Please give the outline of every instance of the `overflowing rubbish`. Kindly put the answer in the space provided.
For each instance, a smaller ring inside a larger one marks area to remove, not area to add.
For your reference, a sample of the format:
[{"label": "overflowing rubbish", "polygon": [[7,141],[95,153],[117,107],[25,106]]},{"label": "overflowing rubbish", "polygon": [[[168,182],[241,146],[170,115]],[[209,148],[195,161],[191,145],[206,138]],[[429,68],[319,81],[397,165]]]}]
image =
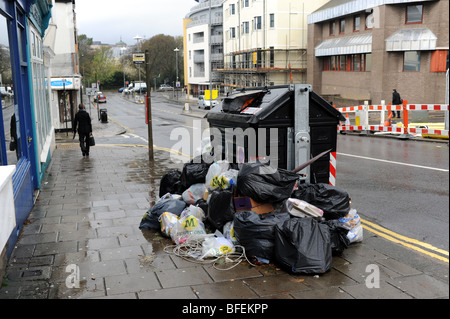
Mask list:
[{"label": "overflowing rubbish", "polygon": [[217,191],[213,191],[208,199],[208,211],[207,218],[208,222],[212,225],[214,229],[222,229],[225,224],[230,221],[234,220],[235,209],[233,203],[233,192],[230,190],[221,190]]},{"label": "overflowing rubbish", "polygon": [[339,220],[344,228],[348,229],[347,237],[351,243],[357,242],[361,242],[363,239],[363,229],[361,223],[361,221],[356,209],[350,209],[349,213],[344,217],[339,218]]},{"label": "overflowing rubbish", "polygon": [[286,220],[290,219],[290,215],[287,213],[271,213],[260,215],[252,211],[243,211],[235,214],[234,219],[234,231],[237,241],[246,248],[247,254],[257,259],[262,258],[270,261],[274,259],[274,230],[276,225]]},{"label": "overflowing rubbish", "polygon": [[173,170],[168,172],[161,178],[160,184],[159,197],[163,197],[164,195],[168,193],[173,194],[181,194],[182,192],[182,187],[180,178],[182,173],[178,170]]},{"label": "overflowing rubbish", "polygon": [[291,198],[290,198],[286,200],[286,208],[288,211],[292,216],[301,217],[310,217],[315,219],[319,219],[319,220],[323,218],[323,211],[313,205],[312,205],[305,201],[297,199]]},{"label": "overflowing rubbish", "polygon": [[265,164],[257,163],[247,163],[242,165],[237,178],[237,186],[239,193],[245,196],[249,196],[256,201],[262,203],[270,203],[282,201],[289,198],[298,180],[298,174],[282,169],[277,169]]},{"label": "overflowing rubbish", "polygon": [[196,263],[213,263],[214,267],[223,270],[230,269],[245,260],[252,265],[273,263],[294,274],[323,274],[330,270],[333,256],[341,255],[350,245],[363,240],[363,230],[360,218],[356,209],[351,208],[351,200],[348,193],[332,185],[321,183],[302,183],[299,174],[260,163],[246,163],[238,165],[231,165],[224,160],[210,164],[190,162],[184,165],[182,171],[175,170],[167,172],[161,180],[160,189],[161,198],[146,212],[140,224],[140,228],[161,232],[165,238],[170,238],[173,244],[165,248],[166,252]]},{"label": "overflowing rubbish", "polygon": [[195,204],[198,200],[202,199],[205,192],[205,184],[203,183],[197,183],[199,184],[194,184],[192,185],[186,190],[182,193],[182,197],[183,199],[187,204],[191,205]]},{"label": "overflowing rubbish", "polygon": [[321,183],[316,184],[304,183],[306,184],[299,185],[297,190],[293,193],[292,197],[303,200],[323,210],[323,217],[326,219],[338,219],[347,215],[350,210],[350,198],[347,192],[329,184]]},{"label": "overflowing rubbish", "polygon": [[293,273],[318,274],[327,272],[331,268],[332,256],[330,233],[328,226],[317,221],[311,218],[293,218],[287,220],[283,223],[275,225],[275,247],[274,252],[277,260],[282,267]]}]

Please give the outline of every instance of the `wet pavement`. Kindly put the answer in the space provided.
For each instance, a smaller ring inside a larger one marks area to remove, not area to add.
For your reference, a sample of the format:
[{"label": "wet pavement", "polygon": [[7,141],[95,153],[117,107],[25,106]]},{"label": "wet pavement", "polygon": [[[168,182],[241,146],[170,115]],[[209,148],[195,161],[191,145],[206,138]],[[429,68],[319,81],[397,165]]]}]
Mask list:
[{"label": "wet pavement", "polygon": [[[319,276],[291,275],[274,264],[253,266],[244,260],[230,271],[227,264],[200,264],[185,260],[171,252],[172,242],[158,232],[138,229],[143,216],[157,198],[160,178],[170,169],[182,169],[182,164],[172,163],[167,152],[156,151],[154,164],[148,162],[148,149],[141,147],[99,144],[92,149],[90,157],[82,157],[77,144],[70,144],[70,137],[65,143],[58,143],[37,201],[25,225],[8,264],[0,293],[0,299],[193,299],[355,299],[445,299],[449,297],[448,274],[448,263],[429,258],[405,247],[388,241],[366,230],[363,242],[353,244],[340,255],[333,257],[332,270]],[[111,123],[96,131],[98,135],[120,134],[121,128]],[[59,142],[66,138],[60,135]]]}]

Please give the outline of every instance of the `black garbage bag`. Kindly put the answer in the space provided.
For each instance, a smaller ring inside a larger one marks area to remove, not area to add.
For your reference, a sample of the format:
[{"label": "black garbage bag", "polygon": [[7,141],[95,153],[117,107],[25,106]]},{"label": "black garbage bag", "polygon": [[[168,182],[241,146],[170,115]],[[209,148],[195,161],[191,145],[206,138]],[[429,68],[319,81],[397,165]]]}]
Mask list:
[{"label": "black garbage bag", "polygon": [[275,245],[274,249],[276,262],[285,269],[295,274],[321,274],[330,270],[332,261],[332,255],[330,233],[328,226],[317,221],[312,218],[307,217],[303,218],[292,218],[275,227]]},{"label": "black garbage bag", "polygon": [[160,230],[161,228],[159,220],[160,216],[165,212],[169,212],[174,214],[180,216],[182,212],[186,207],[186,203],[184,201],[177,199],[172,199],[163,199],[158,202],[146,212],[141,221],[139,228],[143,229]]},{"label": "black garbage bag", "polygon": [[274,259],[274,254],[275,226],[282,223],[290,218],[289,213],[271,213],[260,215],[251,211],[244,211],[240,212],[236,212],[234,216],[234,231],[236,239],[245,249],[246,255],[249,257],[257,257],[266,259],[270,261]]},{"label": "black garbage bag", "polygon": [[274,168],[266,164],[258,163],[244,163],[239,172],[237,182],[237,189],[241,195],[250,197],[257,202],[262,203],[270,203],[283,201],[291,196],[294,187],[298,179],[298,174],[279,168]]},{"label": "black garbage bag", "polygon": [[186,163],[183,167],[182,173],[180,178],[182,187],[186,190],[191,186],[195,184],[201,183],[205,183],[207,173],[211,164],[205,163]]},{"label": "black garbage bag", "polygon": [[159,197],[161,197],[168,193],[173,194],[177,194],[181,195],[182,193],[182,187],[180,177],[181,179],[181,172],[178,170],[171,170],[164,175],[161,180],[160,183]]},{"label": "black garbage bag", "polygon": [[235,212],[233,192],[232,190],[216,190],[211,193],[209,200],[208,207],[207,219],[211,226],[218,230],[222,231],[223,226],[228,222],[233,220]]},{"label": "black garbage bag", "polygon": [[313,184],[307,183],[299,185],[298,189],[292,195],[292,197],[303,200],[323,210],[325,219],[328,220],[338,219],[347,215],[350,210],[350,198],[347,192],[336,187],[325,183],[321,183]]},{"label": "black garbage bag", "polygon": [[322,222],[329,227],[332,253],[333,256],[340,256],[346,248],[350,245],[350,241],[347,235],[349,230],[345,228],[339,220],[330,220]]}]

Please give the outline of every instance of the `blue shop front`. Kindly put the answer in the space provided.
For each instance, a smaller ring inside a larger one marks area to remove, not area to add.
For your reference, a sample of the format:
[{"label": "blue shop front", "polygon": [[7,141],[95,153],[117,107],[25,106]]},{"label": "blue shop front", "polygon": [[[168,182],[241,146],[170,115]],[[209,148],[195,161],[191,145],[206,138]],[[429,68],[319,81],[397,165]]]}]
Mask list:
[{"label": "blue shop front", "polygon": [[51,0],[0,0],[0,87],[3,87],[0,103],[0,173],[7,170],[12,171],[12,200],[14,208],[7,206],[7,201],[0,199],[0,221],[9,219],[3,215],[12,209],[16,220],[11,222],[9,228],[0,225],[0,238],[9,237],[3,248],[0,239],[0,254],[6,250],[6,254],[9,258],[24,223],[31,211],[47,167],[51,159],[51,152],[54,147],[54,130],[52,126],[48,82],[49,75],[43,43],[43,39],[51,14]]}]

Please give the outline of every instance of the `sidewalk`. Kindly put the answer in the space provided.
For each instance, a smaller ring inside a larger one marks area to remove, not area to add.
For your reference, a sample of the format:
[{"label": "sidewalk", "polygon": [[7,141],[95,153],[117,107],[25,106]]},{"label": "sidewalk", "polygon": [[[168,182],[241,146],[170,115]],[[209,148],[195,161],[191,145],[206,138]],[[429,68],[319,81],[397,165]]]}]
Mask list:
[{"label": "sidewalk", "polygon": [[[58,145],[54,153],[38,199],[25,225],[8,264],[3,285],[0,289],[0,299],[75,299],[95,298],[118,299],[303,299],[307,298],[348,299],[382,299],[449,298],[448,263],[433,260],[405,247],[390,242],[368,231],[364,232],[364,242],[353,244],[339,257],[333,257],[332,270],[320,276],[291,275],[272,264],[254,267],[244,261],[232,270],[219,270],[210,265],[196,264],[164,251],[164,247],[172,245],[171,241],[157,232],[138,229],[140,221],[159,193],[159,180],[170,169],[181,169],[182,165],[170,162],[170,153],[155,151],[155,166],[150,167],[146,148],[103,145],[93,147],[90,158],[83,158],[77,143],[66,143]],[[368,288],[366,281],[370,282],[374,267],[379,270],[379,288]],[[112,123],[104,127],[104,134],[121,130]]]}]

